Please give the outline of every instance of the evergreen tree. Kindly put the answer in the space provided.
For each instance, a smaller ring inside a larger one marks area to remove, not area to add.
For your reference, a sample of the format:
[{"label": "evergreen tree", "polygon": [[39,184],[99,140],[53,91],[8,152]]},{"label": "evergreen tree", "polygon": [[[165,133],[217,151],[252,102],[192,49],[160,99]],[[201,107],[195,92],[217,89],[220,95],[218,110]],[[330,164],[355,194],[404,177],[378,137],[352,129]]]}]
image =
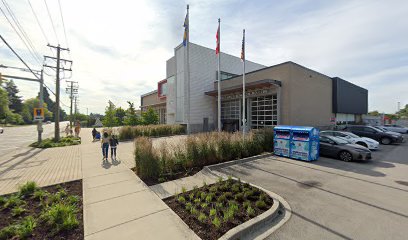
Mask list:
[{"label": "evergreen tree", "polygon": [[134,103],[128,101],[129,107],[126,111],[126,116],[124,122],[125,125],[132,126],[136,126],[138,123],[139,122],[138,117],[136,113],[136,109],[134,107]]},{"label": "evergreen tree", "polygon": [[159,122],[159,117],[156,111],[152,108],[148,108],[148,110],[147,111],[142,113],[142,123],[145,125],[158,124]]},{"label": "evergreen tree", "polygon": [[124,119],[126,115],[126,111],[120,107],[116,109],[115,114],[117,118],[118,124],[120,126],[122,126],[124,121]]},{"label": "evergreen tree", "polygon": [[6,90],[8,94],[9,106],[10,110],[12,110],[16,113],[21,113],[22,111],[22,101],[20,96],[18,96],[19,91],[13,80],[11,80],[5,82],[5,90]]},{"label": "evergreen tree", "polygon": [[116,112],[116,108],[114,104],[109,100],[108,105],[105,109],[105,115],[103,121],[102,121],[104,126],[107,127],[113,127],[117,125],[118,121],[117,122]]}]

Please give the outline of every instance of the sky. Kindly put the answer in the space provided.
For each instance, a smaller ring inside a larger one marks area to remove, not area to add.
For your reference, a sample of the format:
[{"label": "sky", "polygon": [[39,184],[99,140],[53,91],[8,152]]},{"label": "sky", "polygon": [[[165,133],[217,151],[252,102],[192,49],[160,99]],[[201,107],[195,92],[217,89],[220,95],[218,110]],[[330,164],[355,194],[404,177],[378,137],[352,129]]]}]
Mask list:
[{"label": "sky", "polygon": [[[332,77],[337,76],[369,90],[369,109],[387,113],[395,112],[400,101],[401,107],[408,103],[408,17],[408,2],[403,0],[384,1],[372,0],[347,1],[303,0],[286,1],[268,0],[193,0],[189,1],[147,0],[86,0],[0,0],[0,7],[12,22],[7,7],[10,9],[25,33],[36,53],[31,54],[0,10],[0,33],[32,69],[41,69],[43,55],[56,56],[56,51],[46,46],[48,44],[69,48],[70,52],[62,51],[62,58],[72,60],[72,72],[62,73],[61,96],[63,110],[68,110],[69,98],[64,89],[68,86],[66,80],[77,81],[79,86],[79,110],[83,113],[103,113],[108,101],[127,109],[127,101],[135,102],[135,106],[140,106],[140,95],[157,88],[157,82],[166,77],[166,60],[173,56],[175,47],[182,42],[184,17],[186,12],[186,3],[190,4],[190,41],[200,45],[215,49],[215,35],[217,27],[217,19],[221,17],[221,51],[240,57],[242,34],[242,29],[246,28],[246,59],[269,66],[288,61],[292,61]],[[0,65],[24,67],[4,43],[0,42]],[[35,83],[16,80],[21,96],[25,99],[36,96],[39,86]],[[48,67],[45,82],[55,92],[55,72]],[[9,69],[0,68],[3,74],[33,77],[28,73]],[[47,60],[47,65],[56,65],[52,60]],[[62,18],[58,3],[61,2]]]}]

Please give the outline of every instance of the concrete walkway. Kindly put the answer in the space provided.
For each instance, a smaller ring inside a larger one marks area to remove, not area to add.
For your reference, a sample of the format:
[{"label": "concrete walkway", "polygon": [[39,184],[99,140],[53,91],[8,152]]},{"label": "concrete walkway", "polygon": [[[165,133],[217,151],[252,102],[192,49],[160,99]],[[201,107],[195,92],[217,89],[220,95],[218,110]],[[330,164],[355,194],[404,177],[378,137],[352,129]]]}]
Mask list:
[{"label": "concrete walkway", "polygon": [[100,143],[90,143],[90,139],[81,145],[83,182],[84,211],[85,239],[199,239],[191,229],[153,192],[129,169],[129,165],[132,165],[133,159],[133,142],[120,143],[118,150],[118,161],[113,162],[109,160],[110,164],[102,164]]},{"label": "concrete walkway", "polygon": [[197,235],[152,191],[129,169],[134,166],[133,151],[133,142],[121,142],[118,148],[118,161],[114,162],[110,160],[108,164],[102,164],[102,156],[100,143],[91,141],[91,129],[81,129],[82,145],[58,148],[40,149],[25,147],[9,154],[0,157],[0,195],[17,191],[18,186],[28,181],[36,181],[40,187],[74,180],[83,179],[84,219],[84,227],[85,239],[199,239]]}]

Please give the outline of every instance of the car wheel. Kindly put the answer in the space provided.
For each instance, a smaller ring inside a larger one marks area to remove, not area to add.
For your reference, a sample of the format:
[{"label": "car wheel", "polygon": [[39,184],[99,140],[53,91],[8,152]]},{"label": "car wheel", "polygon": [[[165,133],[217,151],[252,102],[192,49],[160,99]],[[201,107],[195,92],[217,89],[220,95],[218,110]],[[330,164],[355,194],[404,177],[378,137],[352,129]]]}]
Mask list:
[{"label": "car wheel", "polygon": [[386,137],[381,139],[381,144],[387,145],[391,144],[391,139]]},{"label": "car wheel", "polygon": [[353,160],[352,154],[351,153],[346,151],[343,151],[339,153],[339,156],[340,160],[347,162],[349,162]]},{"label": "car wheel", "polygon": [[368,145],[366,143],[362,142],[358,142],[355,144],[357,144],[364,147],[368,148]]}]

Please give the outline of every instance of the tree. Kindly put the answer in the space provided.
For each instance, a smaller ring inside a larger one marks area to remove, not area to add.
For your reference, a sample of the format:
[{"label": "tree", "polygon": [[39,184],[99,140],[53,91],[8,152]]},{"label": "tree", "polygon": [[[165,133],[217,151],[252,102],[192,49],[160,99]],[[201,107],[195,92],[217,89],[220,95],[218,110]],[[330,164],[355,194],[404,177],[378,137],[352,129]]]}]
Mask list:
[{"label": "tree", "polygon": [[105,127],[112,127],[117,126],[118,121],[115,113],[116,112],[116,108],[114,104],[109,100],[108,102],[108,106],[105,109],[105,116],[102,122]]},{"label": "tree", "polygon": [[136,110],[134,107],[134,103],[128,101],[129,107],[126,111],[126,116],[124,120],[124,124],[130,126],[134,126],[138,125],[139,120],[137,115]]},{"label": "tree", "polygon": [[159,117],[156,111],[152,108],[148,108],[148,110],[142,113],[142,124],[145,125],[158,124],[159,122]]},{"label": "tree", "polygon": [[405,117],[403,118],[408,118],[408,104],[406,104],[404,108],[402,108],[399,112],[398,110],[397,114],[400,118]]},{"label": "tree", "polygon": [[9,111],[9,106],[8,95],[6,91],[0,86],[0,119],[5,119],[10,110]]},{"label": "tree", "polygon": [[[43,99],[45,104],[44,107],[47,106],[47,108],[50,112],[55,113],[56,103],[51,99],[46,87],[43,87]],[[65,120],[67,119],[67,115],[65,111],[60,107],[59,109],[60,111],[60,121]],[[55,121],[55,114],[52,114],[52,118],[46,120],[50,120]],[[38,94],[38,99],[39,97],[39,92]]]},{"label": "tree", "polygon": [[[38,108],[40,104],[39,103],[39,99],[37,98],[32,98],[25,100],[23,103],[23,108],[24,114],[25,116],[23,117],[24,121],[30,120],[32,123],[33,119],[33,114],[34,108]],[[49,108],[45,102],[43,106],[44,108],[44,118],[47,119],[52,119],[53,117],[53,113],[47,109]],[[28,117],[29,114],[29,119],[27,119]]]},{"label": "tree", "polygon": [[116,109],[115,114],[117,118],[118,124],[120,126],[124,125],[123,124],[124,119],[126,115],[126,111],[120,107]]},{"label": "tree", "polygon": [[374,111],[372,111],[367,114],[370,116],[380,116],[381,114],[376,110]]},{"label": "tree", "polygon": [[8,94],[9,106],[10,110],[12,110],[16,113],[21,113],[22,109],[22,102],[21,97],[17,95],[19,92],[19,91],[13,80],[11,80],[5,82],[5,90],[6,90]]}]

